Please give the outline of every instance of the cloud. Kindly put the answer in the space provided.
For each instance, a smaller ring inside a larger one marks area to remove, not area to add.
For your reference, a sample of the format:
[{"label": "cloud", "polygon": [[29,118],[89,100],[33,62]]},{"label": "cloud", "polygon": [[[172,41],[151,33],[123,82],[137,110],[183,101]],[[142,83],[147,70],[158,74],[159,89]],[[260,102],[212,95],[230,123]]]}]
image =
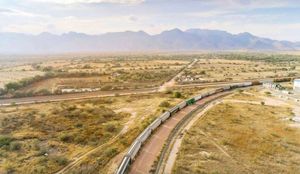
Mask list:
[{"label": "cloud", "polygon": [[298,10],[300,10],[298,0],[271,0],[273,2],[257,0],[153,0],[40,0],[12,1],[13,3],[6,5],[0,1],[0,30],[30,33],[37,33],[47,31],[59,34],[64,32],[75,31],[90,34],[96,34],[108,32],[114,32],[130,30],[136,31],[143,30],[151,34],[157,34],[164,30],[175,28],[187,29],[192,28],[202,28],[226,30],[233,33],[243,32],[247,31],[257,35],[279,39],[296,40],[300,40],[299,27],[300,20]]},{"label": "cloud", "polygon": [[226,10],[212,10],[208,11],[194,12],[189,12],[184,14],[191,17],[199,17],[203,18],[216,17],[226,15],[232,13],[232,11]]},{"label": "cloud", "polygon": [[0,13],[9,13],[14,12],[12,10],[8,9],[0,8]]},{"label": "cloud", "polygon": [[7,16],[25,17],[49,17],[46,15],[37,14],[33,13],[24,11],[15,9],[1,9],[0,7],[0,14]]},{"label": "cloud", "polygon": [[274,8],[293,7],[299,7],[299,1],[297,0],[272,0],[272,2],[268,1],[258,0],[211,0],[204,3],[210,4],[218,8],[227,9],[250,9],[269,8]]},{"label": "cloud", "polygon": [[82,4],[99,3],[103,3],[120,4],[138,4],[144,2],[144,0],[30,0],[34,2],[48,3],[63,4],[63,5],[74,4],[80,3]]},{"label": "cloud", "polygon": [[130,16],[129,19],[130,21],[134,22],[138,21],[138,18],[135,16]]}]

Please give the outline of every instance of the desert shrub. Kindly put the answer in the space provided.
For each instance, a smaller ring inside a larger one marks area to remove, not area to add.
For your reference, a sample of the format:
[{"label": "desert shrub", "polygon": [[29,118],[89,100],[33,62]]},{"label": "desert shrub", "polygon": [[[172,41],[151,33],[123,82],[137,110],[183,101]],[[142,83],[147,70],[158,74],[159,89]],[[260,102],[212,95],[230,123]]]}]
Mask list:
[{"label": "desert shrub", "polygon": [[42,89],[38,91],[35,93],[38,95],[49,95],[52,93],[46,89]]},{"label": "desert shrub", "polygon": [[22,146],[21,143],[15,142],[11,142],[13,143],[10,143],[9,149],[12,151],[16,151],[20,150]]},{"label": "desert shrub", "polygon": [[13,163],[9,161],[6,161],[3,165],[3,167],[5,171],[5,173],[9,174],[14,173],[15,169],[15,167]]},{"label": "desert shrub", "polygon": [[22,86],[17,82],[9,82],[11,83],[7,83],[5,86],[5,89],[8,91],[14,91],[20,88]]},{"label": "desert shrub", "polygon": [[102,113],[101,113],[104,118],[110,118],[115,116],[116,115],[115,112],[112,111],[112,110],[102,107],[101,110]]},{"label": "desert shrub", "polygon": [[110,85],[105,85],[100,89],[103,90],[111,90],[112,88],[112,86]]},{"label": "desert shrub", "polygon": [[111,157],[118,153],[118,152],[117,148],[109,148],[105,151],[105,155],[109,157]]},{"label": "desert shrub", "polygon": [[271,95],[271,92],[267,91],[264,93],[267,95]]},{"label": "desert shrub", "polygon": [[182,96],[182,94],[180,92],[176,91],[177,92],[173,92],[175,93],[173,94],[175,98],[181,98]]},{"label": "desert shrub", "polygon": [[40,149],[39,149],[38,153],[35,155],[40,156],[44,156],[47,152],[48,154],[48,150],[44,148]]},{"label": "desert shrub", "polygon": [[64,142],[71,142],[73,140],[73,136],[68,134],[61,134],[59,137],[60,140]]},{"label": "desert shrub", "polygon": [[238,89],[238,92],[241,93],[244,91],[242,89]]},{"label": "desert shrub", "polygon": [[76,105],[72,105],[68,107],[65,109],[68,111],[73,111],[77,108]]},{"label": "desert shrub", "polygon": [[169,107],[170,105],[170,103],[166,101],[162,101],[164,102],[161,102],[159,106],[162,107]]},{"label": "desert shrub", "polygon": [[109,132],[114,132],[118,129],[117,128],[113,123],[110,123],[105,126],[105,130]]},{"label": "desert shrub", "polygon": [[42,70],[42,71],[47,72],[54,70],[53,69],[53,67],[51,66],[46,66],[48,67],[44,67]]},{"label": "desert shrub", "polygon": [[87,64],[82,67],[84,69],[91,69],[92,68],[91,65]]},{"label": "desert shrub", "polygon": [[164,93],[167,94],[172,94],[174,92],[172,90],[168,90]]},{"label": "desert shrub", "polygon": [[8,136],[0,136],[0,147],[5,146],[11,145],[10,144],[13,140],[14,139]]},{"label": "desert shrub", "polygon": [[34,166],[34,169],[30,172],[39,174],[46,173],[47,170],[45,166]]},{"label": "desert shrub", "polygon": [[205,75],[207,73],[203,70],[201,71],[200,72],[201,75]]},{"label": "desert shrub", "polygon": [[68,159],[66,157],[62,156],[52,156],[51,159],[52,160],[61,166],[63,166],[67,164],[68,163]]},{"label": "desert shrub", "polygon": [[80,128],[84,126],[83,125],[82,123],[76,123],[75,126],[76,128]]}]

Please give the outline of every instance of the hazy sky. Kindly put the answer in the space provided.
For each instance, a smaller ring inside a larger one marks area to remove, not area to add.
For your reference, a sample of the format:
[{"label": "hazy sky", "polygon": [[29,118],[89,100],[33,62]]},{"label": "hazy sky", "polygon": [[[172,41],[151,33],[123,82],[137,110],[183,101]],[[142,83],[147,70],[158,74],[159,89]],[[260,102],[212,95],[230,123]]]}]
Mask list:
[{"label": "hazy sky", "polygon": [[37,34],[43,32],[49,32],[58,34],[71,31],[81,32],[91,34],[98,34],[108,32],[131,30],[136,31],[143,30],[151,34],[155,34],[167,29],[178,28],[184,30],[190,28],[219,29],[235,33],[248,31],[256,35],[283,40],[300,41],[300,0],[0,0],[0,32],[13,32],[32,33]]}]

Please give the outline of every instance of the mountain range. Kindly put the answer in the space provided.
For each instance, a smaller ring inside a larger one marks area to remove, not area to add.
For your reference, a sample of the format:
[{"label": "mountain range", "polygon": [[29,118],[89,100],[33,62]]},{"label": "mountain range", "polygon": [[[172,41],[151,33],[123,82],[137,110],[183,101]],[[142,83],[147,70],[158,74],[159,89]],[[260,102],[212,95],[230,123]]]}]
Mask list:
[{"label": "mountain range", "polygon": [[130,31],[107,33],[99,35],[90,35],[81,33],[71,32],[59,35],[48,33],[42,33],[38,35],[34,35],[17,33],[0,33],[0,54],[38,54],[61,53],[92,52],[125,51],[191,51],[212,50],[216,50],[220,51],[225,50],[253,50],[257,51],[262,50],[296,50],[300,48],[300,42],[279,41],[255,36],[249,33],[232,34],[225,31],[217,30],[191,29],[183,31],[179,29],[173,29],[154,35],[150,35],[142,31],[134,32]]}]

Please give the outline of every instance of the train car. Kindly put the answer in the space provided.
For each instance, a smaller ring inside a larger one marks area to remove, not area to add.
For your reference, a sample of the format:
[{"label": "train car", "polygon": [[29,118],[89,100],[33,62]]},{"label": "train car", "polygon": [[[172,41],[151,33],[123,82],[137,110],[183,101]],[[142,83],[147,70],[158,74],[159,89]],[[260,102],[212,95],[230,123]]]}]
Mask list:
[{"label": "train car", "polygon": [[207,93],[202,94],[202,98],[209,96],[209,95],[208,91]]},{"label": "train car", "polygon": [[141,142],[137,140],[135,140],[135,141],[130,148],[127,154],[130,158],[131,160],[135,160],[134,159],[139,150],[141,146]]},{"label": "train car", "polygon": [[225,91],[224,90],[223,88],[219,88],[215,90],[215,94],[221,92]]},{"label": "train car", "polygon": [[212,90],[214,91],[210,91],[208,92],[208,96],[210,96],[218,92],[215,91],[217,90]]},{"label": "train car", "polygon": [[162,122],[163,121],[159,118],[158,118],[152,122],[149,127],[150,128],[152,132],[158,127],[159,127]]},{"label": "train car", "polygon": [[252,82],[245,82],[244,85],[244,87],[252,86]]},{"label": "train car", "polygon": [[178,106],[180,110],[186,106],[187,106],[187,102],[185,101],[184,101],[179,104],[178,105]]},{"label": "train car", "polygon": [[128,168],[130,161],[131,158],[129,156],[125,156],[122,161],[119,167],[115,173],[116,174],[124,174]]},{"label": "train car", "polygon": [[234,89],[240,86],[237,86],[240,84],[234,84],[230,85],[231,90],[232,89]]},{"label": "train car", "polygon": [[170,113],[168,110],[167,112],[163,113],[160,117],[159,115],[159,119],[163,122],[169,118],[171,114]]},{"label": "train car", "polygon": [[262,83],[258,81],[253,81],[252,80],[251,85],[260,85]]},{"label": "train car", "polygon": [[169,109],[169,111],[171,115],[175,113],[179,110],[179,106],[177,105],[173,107],[174,108]]},{"label": "train car", "polygon": [[143,144],[151,134],[151,129],[150,128],[146,128],[139,136],[137,139],[139,141]]},{"label": "train car", "polygon": [[186,101],[187,105],[191,105],[195,103],[196,102],[195,98],[191,98]]},{"label": "train car", "polygon": [[245,83],[241,83],[237,85],[238,88],[245,87]]},{"label": "train car", "polygon": [[230,86],[227,86],[223,87],[223,90],[225,91],[230,90]]},{"label": "train car", "polygon": [[202,95],[198,95],[194,97],[195,101],[197,101],[201,99],[202,97]]}]

